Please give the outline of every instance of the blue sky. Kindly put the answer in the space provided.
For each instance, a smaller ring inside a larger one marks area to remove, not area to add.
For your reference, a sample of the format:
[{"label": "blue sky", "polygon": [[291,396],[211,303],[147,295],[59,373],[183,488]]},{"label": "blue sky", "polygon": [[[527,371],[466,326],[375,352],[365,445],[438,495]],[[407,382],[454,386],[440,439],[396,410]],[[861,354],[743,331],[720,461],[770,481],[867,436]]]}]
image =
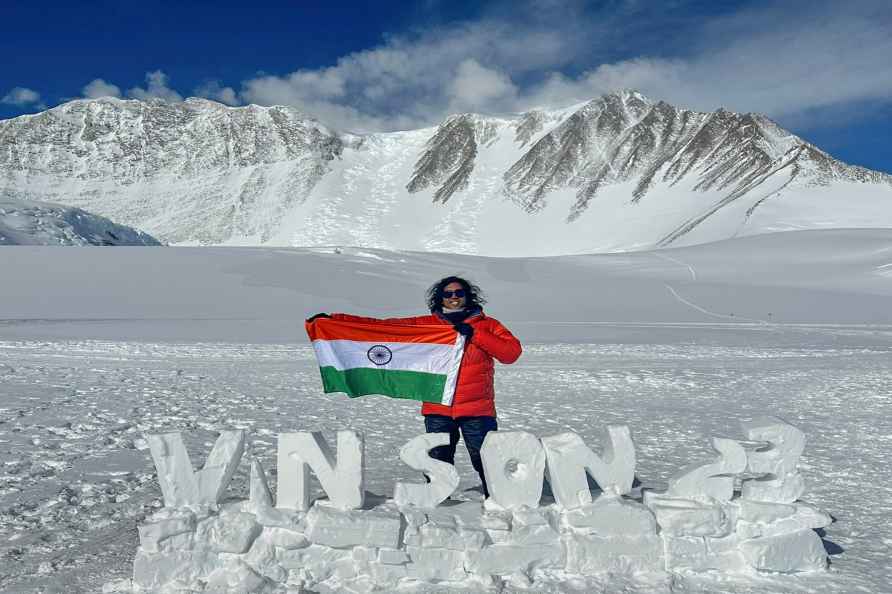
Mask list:
[{"label": "blue sky", "polygon": [[892,0],[784,0],[618,0],[594,2],[571,0],[336,2],[250,2],[169,0],[46,2],[7,0],[0,8],[0,49],[6,58],[0,73],[0,118],[32,113],[74,98],[108,95],[176,101],[196,94],[235,105],[249,103],[294,105],[337,129],[360,132],[411,128],[435,124],[449,112],[511,113],[539,106],[565,106],[617,88],[631,88],[682,107],[761,112],[845,161],[892,173]]}]

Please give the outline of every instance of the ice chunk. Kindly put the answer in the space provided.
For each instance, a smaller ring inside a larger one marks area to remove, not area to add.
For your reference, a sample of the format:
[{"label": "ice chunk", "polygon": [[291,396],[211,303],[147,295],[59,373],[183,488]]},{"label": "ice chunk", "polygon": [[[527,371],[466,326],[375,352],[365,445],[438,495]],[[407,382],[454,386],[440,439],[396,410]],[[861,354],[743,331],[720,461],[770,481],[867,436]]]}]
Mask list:
[{"label": "ice chunk", "polygon": [[765,524],[771,523],[792,515],[796,513],[796,506],[787,504],[753,501],[740,498],[734,501],[738,508],[738,521]]},{"label": "ice chunk", "polygon": [[200,591],[204,586],[199,582],[203,580],[222,564],[217,554],[210,552],[188,551],[176,551],[156,553],[149,552],[139,549],[136,554],[133,567],[133,581],[139,587],[152,592],[159,591],[166,585],[176,581],[178,588],[185,589],[193,588]]},{"label": "ice chunk", "polygon": [[253,515],[246,513],[229,513],[229,514],[208,518],[198,523],[193,541],[196,549],[209,549],[214,551],[241,554],[247,552],[254,540],[261,533],[261,526],[257,524]]},{"label": "ice chunk", "polygon": [[798,504],[794,506],[785,506],[793,508],[793,513],[784,517],[767,522],[757,522],[739,521],[737,527],[738,534],[743,538],[753,538],[765,536],[778,536],[807,529],[814,529],[826,527],[832,523],[832,517],[808,505]]},{"label": "ice chunk", "polygon": [[516,509],[523,506],[536,507],[541,497],[545,468],[545,452],[539,440],[532,434],[525,432],[494,431],[487,434],[481,449],[481,454],[484,471],[491,497],[498,504],[508,509]]},{"label": "ice chunk", "polygon": [[382,548],[378,550],[378,562],[388,565],[399,565],[409,562],[409,558],[405,550]]},{"label": "ice chunk", "polygon": [[278,442],[278,478],[277,507],[301,510],[310,509],[309,488],[310,468],[314,472],[333,505],[341,509],[356,509],[362,506],[364,494],[363,473],[363,441],[356,431],[344,430],[337,433],[337,457],[331,450],[321,433],[302,432],[280,434]]},{"label": "ice chunk", "polygon": [[288,577],[287,572],[284,568],[280,566],[277,560],[277,552],[275,544],[265,529],[254,541],[249,551],[241,558],[247,563],[258,573],[276,582],[284,582]]},{"label": "ice chunk", "polygon": [[307,537],[314,543],[336,548],[343,548],[359,545],[392,548],[398,548],[401,524],[401,518],[398,512],[389,512],[378,510],[342,510],[325,505],[315,504],[307,516],[308,529]]},{"label": "ice chunk", "polygon": [[427,433],[413,438],[402,447],[399,453],[401,460],[413,469],[422,471],[430,480],[430,484],[420,484],[397,482],[394,491],[394,499],[399,506],[411,505],[426,509],[434,508],[451,495],[459,485],[459,475],[453,465],[429,457],[429,451],[435,447],[448,444],[451,436],[447,433]]},{"label": "ice chunk", "polygon": [[655,535],[646,535],[621,538],[617,537],[603,537],[595,535],[565,534],[562,538],[566,555],[566,568],[568,572],[586,575],[598,574],[606,572],[631,573],[642,571],[651,571],[664,567],[662,540]]},{"label": "ice chunk", "polygon": [[138,532],[141,547],[147,551],[152,552],[159,552],[161,542],[176,535],[190,533],[194,531],[196,526],[196,520],[194,514],[186,512],[176,517],[147,522],[138,526]]},{"label": "ice chunk", "polygon": [[655,494],[646,496],[645,501],[647,505],[654,513],[662,533],[674,536],[705,537],[721,537],[729,535],[734,530],[734,518],[731,513],[733,508],[722,504],[715,500],[694,500],[666,497]]},{"label": "ice chunk", "polygon": [[624,537],[628,535],[656,535],[657,523],[651,510],[640,503],[614,496],[602,495],[593,503],[587,506],[566,511],[561,514],[561,523],[578,531],[608,537],[613,536]]},{"label": "ice chunk", "polygon": [[[332,548],[313,544],[308,548],[277,551],[277,560],[282,567],[290,571],[292,575],[297,574],[305,574],[313,581],[322,581],[329,578],[335,571],[338,563],[346,562],[352,565],[353,561],[350,550]],[[289,576],[289,582],[293,581],[293,577]]]},{"label": "ice chunk", "polygon": [[392,587],[401,579],[408,577],[408,564],[370,563],[369,567],[373,578],[376,584],[386,587]]},{"label": "ice chunk", "polygon": [[477,574],[492,575],[508,575],[517,572],[529,572],[533,567],[546,566],[556,566],[560,564],[562,559],[562,552],[559,539],[551,543],[534,544],[528,545],[496,544],[486,547],[477,553],[470,555],[466,563],[467,570]]},{"label": "ice chunk", "polygon": [[304,548],[310,545],[309,541],[303,533],[283,527],[265,527],[262,536],[275,546],[285,549],[291,549]]},{"label": "ice chunk", "polygon": [[187,505],[213,504],[218,502],[230,482],[244,451],[245,439],[245,432],[241,430],[221,432],[201,471],[194,470],[180,433],[155,434],[146,436],[157,473],[165,504],[169,507],[179,507]]},{"label": "ice chunk", "polygon": [[249,506],[252,511],[266,510],[273,506],[273,500],[263,468],[259,460],[253,457],[251,465],[251,469],[249,489]]},{"label": "ice chunk", "polygon": [[743,472],[747,466],[747,455],[742,445],[735,440],[720,438],[713,438],[713,447],[721,455],[714,462],[694,465],[685,468],[669,479],[669,487],[665,495],[672,497],[701,499],[710,498],[720,501],[729,501],[733,495],[734,481],[735,475]]},{"label": "ice chunk", "polygon": [[590,449],[577,434],[570,432],[543,438],[542,442],[547,456],[549,480],[557,505],[568,509],[590,504],[592,500],[586,476],[586,472],[592,476],[604,492],[618,495],[628,493],[633,485],[636,462],[635,448],[628,426],[610,425],[608,429],[608,437],[602,448],[603,453],[599,456]]},{"label": "ice chunk", "polygon": [[509,542],[515,545],[523,545],[546,544],[558,542],[558,533],[548,524],[517,526],[511,531]]},{"label": "ice chunk", "polygon": [[442,548],[461,551],[478,550],[482,548],[486,539],[485,531],[439,525],[429,523],[420,527],[417,536],[417,542],[412,543],[420,546]]},{"label": "ice chunk", "polygon": [[735,535],[721,538],[668,536],[664,532],[663,537],[667,570],[686,570],[699,571],[716,570],[734,572],[743,571],[748,566],[739,548],[739,538]]},{"label": "ice chunk", "polygon": [[804,480],[797,470],[797,465],[805,445],[805,436],[801,430],[775,417],[764,417],[741,423],[748,439],[771,443],[769,449],[758,449],[747,453],[748,462],[747,471],[764,476],[744,480],[741,487],[741,495],[744,499],[785,503],[792,503],[799,499],[805,490]]},{"label": "ice chunk", "polygon": [[259,592],[269,584],[267,579],[257,573],[249,566],[238,559],[228,561],[226,565],[213,571],[208,577],[205,591],[221,594],[243,594],[247,592]]},{"label": "ice chunk", "polygon": [[456,581],[464,579],[467,575],[464,569],[465,556],[463,552],[442,548],[427,548],[410,546],[406,549],[412,561],[407,567],[409,577],[429,581],[433,580],[440,581]]},{"label": "ice chunk", "polygon": [[746,560],[754,568],[758,570],[789,573],[793,572],[822,570],[826,568],[827,559],[826,552],[820,537],[810,528],[802,531],[776,536],[771,536],[742,541],[741,549]]}]

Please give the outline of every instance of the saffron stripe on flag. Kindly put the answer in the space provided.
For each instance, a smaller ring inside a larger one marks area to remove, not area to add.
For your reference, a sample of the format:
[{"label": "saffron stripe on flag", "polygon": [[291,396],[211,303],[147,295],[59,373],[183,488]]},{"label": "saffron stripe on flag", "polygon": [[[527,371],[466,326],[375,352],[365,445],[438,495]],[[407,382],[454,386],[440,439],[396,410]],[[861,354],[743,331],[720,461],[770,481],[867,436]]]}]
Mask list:
[{"label": "saffron stripe on flag", "polygon": [[393,323],[373,323],[345,321],[329,319],[323,319],[305,325],[311,341],[322,340],[351,340],[361,342],[380,342],[429,343],[451,345],[455,343],[455,329],[449,324],[415,325],[404,325]]},{"label": "saffron stripe on flag", "polygon": [[[412,371],[360,368],[340,370],[330,366],[320,367],[324,392],[343,392],[352,397],[374,394],[406,399],[439,403],[441,402],[447,378],[446,374],[436,374]],[[420,395],[429,395],[428,400]]]}]

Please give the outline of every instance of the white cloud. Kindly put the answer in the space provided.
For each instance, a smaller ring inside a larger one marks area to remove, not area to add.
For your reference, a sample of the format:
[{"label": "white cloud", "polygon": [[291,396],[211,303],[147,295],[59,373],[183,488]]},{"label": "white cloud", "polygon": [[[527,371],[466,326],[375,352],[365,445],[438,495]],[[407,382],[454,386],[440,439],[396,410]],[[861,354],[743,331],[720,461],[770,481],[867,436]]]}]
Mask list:
[{"label": "white cloud", "polygon": [[485,110],[495,104],[502,104],[514,101],[517,91],[516,87],[505,73],[482,66],[475,59],[467,59],[460,64],[448,88],[450,95],[450,111],[477,110]]},{"label": "white cloud", "polygon": [[40,93],[28,88],[20,87],[16,87],[0,99],[0,103],[23,107],[32,105],[41,109],[45,107],[42,102]]},{"label": "white cloud", "polygon": [[145,80],[146,78],[147,88],[136,87],[132,88],[127,91],[128,96],[141,100],[158,99],[169,102],[178,102],[184,99],[178,92],[167,86],[168,78],[166,74],[160,70],[146,73]]},{"label": "white cloud", "polygon": [[92,81],[83,87],[82,94],[85,98],[91,99],[103,97],[121,97],[121,91],[119,87],[100,78],[97,78]]},{"label": "white cloud", "polygon": [[[520,16],[503,11],[498,18],[389,39],[382,46],[343,56],[334,66],[280,76],[266,75],[243,81],[241,97],[246,102],[293,105],[334,126],[359,131],[406,128],[435,124],[454,111],[511,112],[538,106],[564,106],[622,88],[632,88],[683,107],[708,110],[724,107],[735,110],[762,112],[786,122],[807,120],[823,109],[847,108],[863,102],[892,100],[892,14],[885,0],[858,0],[844,5],[828,0],[764,3],[698,24],[682,23],[674,10],[645,8],[638,2],[623,2],[613,10],[586,16],[577,1],[531,0],[510,5]],[[687,26],[668,55],[668,31]],[[612,49],[627,57],[600,62],[597,57]],[[567,66],[584,64],[586,60],[595,65],[569,76]]]},{"label": "white cloud", "polygon": [[720,107],[743,112],[757,112],[806,126],[814,115],[824,109],[851,106],[861,102],[892,102],[892,37],[888,33],[892,24],[892,11],[887,11],[885,18],[871,18],[869,7],[859,12],[853,4],[841,9],[832,4],[816,5],[811,13],[797,15],[788,7],[778,6],[719,19],[706,27],[695,53],[687,58],[638,57],[601,65],[573,79],[554,74],[540,87],[528,89],[526,96],[533,105],[577,101],[619,88],[634,88],[653,98],[696,109],[713,110]]},{"label": "white cloud", "polygon": [[210,81],[196,88],[193,92],[195,96],[208,98],[230,106],[241,105],[237,92],[233,88],[228,86],[224,87],[217,81]]},{"label": "white cloud", "polygon": [[[765,113],[786,123],[827,122],[828,109],[852,114],[859,105],[892,102],[892,13],[886,0],[856,0],[843,4],[831,0],[765,0],[719,17],[699,21],[689,18],[688,0],[646,5],[636,0],[611,0],[598,9],[581,0],[507,0],[493,3],[480,20],[388,37],[378,46],[342,56],[334,65],[282,74],[260,74],[233,87],[213,81],[197,87],[193,93],[231,105],[247,103],[290,105],[340,130],[360,132],[414,128],[437,124],[449,114],[464,111],[491,113],[519,112],[534,107],[565,106],[622,88],[638,89],[652,98],[695,109],[712,110],[719,107]],[[169,86],[168,78],[161,70],[146,74],[146,85],[128,90],[127,96],[180,101],[183,97]],[[83,89],[84,94],[121,94],[118,88],[98,78]]]},{"label": "white cloud", "polygon": [[553,67],[564,64],[571,54],[571,37],[559,31],[541,31],[495,22],[479,22],[413,36],[389,38],[382,46],[344,56],[333,66],[316,70],[302,70],[283,76],[267,75],[244,81],[241,96],[245,101],[264,105],[277,104],[292,105],[337,127],[359,131],[415,127],[435,123],[452,109],[482,109],[495,112],[514,108],[515,88],[510,76],[525,74],[546,66]]}]

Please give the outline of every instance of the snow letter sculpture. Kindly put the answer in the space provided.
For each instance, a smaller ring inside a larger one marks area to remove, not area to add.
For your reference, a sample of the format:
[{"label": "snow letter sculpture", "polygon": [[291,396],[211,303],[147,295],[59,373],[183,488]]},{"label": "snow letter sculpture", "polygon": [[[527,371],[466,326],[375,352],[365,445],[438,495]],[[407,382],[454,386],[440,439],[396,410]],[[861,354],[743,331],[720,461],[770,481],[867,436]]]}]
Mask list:
[{"label": "snow letter sculpture", "polygon": [[179,433],[147,435],[147,439],[152,457],[156,467],[165,505],[172,508],[190,505],[212,504],[217,503],[230,482],[243,454],[245,442],[245,432],[241,430],[221,432],[201,471],[194,471],[190,458]]},{"label": "snow letter sculpture", "polygon": [[[818,571],[826,566],[826,554],[821,539],[813,530],[831,524],[829,516],[801,502],[793,503],[803,493],[803,481],[796,471],[796,464],[804,446],[804,436],[800,430],[776,418],[763,418],[741,424],[754,449],[746,450],[743,444],[734,440],[715,438],[712,443],[721,456],[714,462],[686,469],[670,479],[666,493],[645,492],[644,502],[655,513],[665,548],[667,569],[744,571],[753,569],[776,572]],[[741,496],[734,497],[734,477],[742,478]],[[741,477],[745,471],[756,477]]]},{"label": "snow letter sculpture", "polygon": [[431,458],[428,453],[433,448],[448,444],[451,436],[447,433],[427,433],[414,438],[404,445],[399,452],[400,459],[413,469],[422,471],[430,479],[430,484],[396,483],[394,491],[394,501],[400,506],[410,505],[424,509],[432,509],[451,495],[459,485],[460,479],[458,473],[453,465]]},{"label": "snow letter sculpture", "polygon": [[586,446],[579,435],[570,432],[543,438],[542,442],[547,458],[549,480],[557,505],[565,509],[572,509],[592,504],[592,497],[588,484],[586,473],[590,474],[606,494],[620,495],[628,493],[631,489],[634,479],[636,456],[634,444],[628,426],[610,425],[608,429],[608,437],[602,448],[603,454],[599,456]]},{"label": "snow letter sculpture", "polygon": [[489,491],[494,502],[508,509],[517,509],[523,506],[537,507],[541,498],[545,468],[545,451],[537,438],[528,432],[518,432],[494,431],[487,434],[481,449],[481,457]]},{"label": "snow letter sculpture", "polygon": [[[363,503],[363,442],[354,431],[339,431],[336,456],[318,433],[292,433],[279,435],[277,508],[259,461],[251,460],[250,499],[221,501],[221,496],[241,457],[245,439],[241,430],[222,433],[202,470],[194,472],[179,434],[148,436],[166,505],[138,526],[140,546],[134,559],[133,594],[163,592],[398,591],[444,582],[467,591],[501,591],[507,587],[546,592],[610,574],[719,571],[751,575],[755,570],[782,574],[825,570],[828,556],[817,530],[832,523],[828,515],[797,499],[805,485],[795,466],[804,447],[803,432],[776,418],[763,418],[743,423],[745,439],[712,439],[717,458],[682,470],[670,479],[666,493],[643,489],[643,504],[631,489],[637,455],[627,426],[610,426],[600,454],[593,453],[576,434],[568,433],[538,439],[527,432],[490,432],[480,451],[491,499],[456,500],[437,505],[455,490],[459,479],[454,467],[429,458],[428,450],[448,442],[448,434],[425,434],[412,439],[399,451],[403,462],[429,476],[431,484],[397,483],[393,499],[374,497]],[[314,470],[331,501],[309,502],[309,470]],[[546,465],[556,502],[540,502]],[[587,473],[599,483],[603,492],[589,492]]]},{"label": "snow letter sculpture", "polygon": [[783,503],[791,503],[799,499],[805,490],[804,480],[796,468],[805,445],[805,436],[801,430],[773,417],[764,417],[747,422],[742,422],[743,429],[749,440],[768,442],[771,447],[749,452],[747,470],[754,474],[761,474],[765,476],[745,481],[742,486],[742,498],[750,500]]},{"label": "snow letter sculpture", "polygon": [[310,468],[315,473],[333,506],[342,509],[356,509],[362,506],[364,494],[363,467],[363,441],[356,431],[342,430],[337,433],[337,456],[333,453],[320,432],[287,433],[279,435],[277,464],[278,474],[277,507],[304,511],[310,508],[309,490]]}]

